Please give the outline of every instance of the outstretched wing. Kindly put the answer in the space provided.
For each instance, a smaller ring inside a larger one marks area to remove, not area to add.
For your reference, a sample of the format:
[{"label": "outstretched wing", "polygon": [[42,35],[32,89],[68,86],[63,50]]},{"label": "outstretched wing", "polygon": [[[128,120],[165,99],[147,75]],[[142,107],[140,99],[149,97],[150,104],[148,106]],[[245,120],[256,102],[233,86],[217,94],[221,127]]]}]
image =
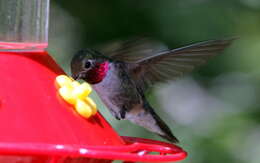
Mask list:
[{"label": "outstretched wing", "polygon": [[204,64],[209,58],[218,54],[229,45],[230,45],[233,39],[225,39],[223,40],[214,40],[202,42],[179,48],[171,50],[166,50],[161,52],[141,59],[135,62],[135,66],[133,66],[131,70],[131,74],[135,81],[137,81],[139,87],[145,89],[149,86],[160,82],[164,82],[175,79],[183,75],[184,73],[191,72],[196,66]]},{"label": "outstretched wing", "polygon": [[167,50],[167,47],[161,43],[144,37],[135,37],[137,38],[133,38],[126,41],[118,41],[120,40],[113,41],[98,48],[99,51],[103,54],[113,59],[113,60],[122,61],[128,63],[134,63],[142,59],[158,53],[162,51]]},{"label": "outstretched wing", "polygon": [[[234,38],[229,39],[215,40],[206,41],[193,44],[180,48],[170,50],[158,42],[150,40],[146,38],[141,38],[119,43],[115,46],[109,50],[103,51],[105,55],[111,56],[114,60],[122,61],[128,64],[129,69],[129,73],[136,83],[139,88],[146,90],[148,87],[158,83],[173,80],[183,75],[184,73],[191,72],[196,66],[204,64],[209,58],[218,54],[229,45],[230,45]],[[107,47],[112,47],[111,45]]]}]

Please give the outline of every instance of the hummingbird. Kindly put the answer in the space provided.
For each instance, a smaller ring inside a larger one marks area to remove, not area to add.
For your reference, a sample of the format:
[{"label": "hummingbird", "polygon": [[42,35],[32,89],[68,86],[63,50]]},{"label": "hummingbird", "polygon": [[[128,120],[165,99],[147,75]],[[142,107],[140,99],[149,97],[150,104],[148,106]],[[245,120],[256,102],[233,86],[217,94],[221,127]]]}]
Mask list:
[{"label": "hummingbird", "polygon": [[165,83],[176,79],[191,71],[197,66],[204,64],[210,58],[218,54],[228,46],[230,45],[234,38],[205,41],[174,49],[169,49],[159,42],[146,38],[137,38],[130,40],[111,43],[98,50],[88,48],[77,52],[73,57],[71,61],[71,67],[72,77],[77,80],[80,79],[84,80],[92,85],[94,89],[114,117],[118,120],[128,120],[135,124],[139,125],[173,143],[179,142],[165,122],[158,116],[153,108],[146,99],[145,94],[149,88],[159,83]]}]

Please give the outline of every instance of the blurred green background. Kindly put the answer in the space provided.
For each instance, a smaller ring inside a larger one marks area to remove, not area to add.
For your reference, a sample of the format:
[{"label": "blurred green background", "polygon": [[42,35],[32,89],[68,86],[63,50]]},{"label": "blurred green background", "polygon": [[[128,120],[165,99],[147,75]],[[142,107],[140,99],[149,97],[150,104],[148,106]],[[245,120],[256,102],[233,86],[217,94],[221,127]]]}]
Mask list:
[{"label": "blurred green background", "polygon": [[[156,86],[149,95],[150,102],[180,140],[180,145],[190,154],[183,163],[217,163],[221,162],[236,163],[260,163],[260,157],[260,82],[260,0],[254,0],[178,0],[122,0],[104,1],[79,0],[73,1],[51,0],[49,47],[48,51],[64,69],[68,74],[70,60],[74,53],[80,49],[101,45],[111,40],[128,38],[134,36],[145,35],[162,42],[171,48],[175,48],[199,41],[222,38],[239,35],[240,39],[235,41],[225,52],[211,60],[208,64],[197,69],[192,73],[183,78],[166,85]],[[105,117],[120,134],[161,140],[160,138],[127,121],[116,121],[101,103],[97,96],[93,95],[98,102],[100,110]]]}]

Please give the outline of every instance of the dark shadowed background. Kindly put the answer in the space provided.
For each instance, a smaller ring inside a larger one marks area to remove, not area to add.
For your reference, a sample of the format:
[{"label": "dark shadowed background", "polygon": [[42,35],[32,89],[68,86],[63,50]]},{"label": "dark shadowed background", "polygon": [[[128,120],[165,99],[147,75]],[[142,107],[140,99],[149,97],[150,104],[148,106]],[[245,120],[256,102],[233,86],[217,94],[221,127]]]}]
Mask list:
[{"label": "dark shadowed background", "polygon": [[[241,37],[220,55],[210,60],[208,64],[197,69],[192,73],[167,85],[161,85],[154,88],[149,95],[150,101],[156,110],[169,125],[174,133],[180,140],[180,145],[190,154],[183,163],[260,163],[260,157],[260,73],[260,0],[184,0],[115,0],[111,1],[105,0],[77,0],[73,1],[51,0],[49,52],[64,69],[68,74],[70,59],[77,50],[104,44],[110,40],[123,39],[135,36],[145,35],[163,42],[170,48],[175,48],[199,41],[211,39],[218,39],[233,36]],[[117,131],[122,135],[136,136],[161,140],[160,138],[127,121],[116,121],[100,102],[96,95],[93,95],[98,103],[101,112]]]}]

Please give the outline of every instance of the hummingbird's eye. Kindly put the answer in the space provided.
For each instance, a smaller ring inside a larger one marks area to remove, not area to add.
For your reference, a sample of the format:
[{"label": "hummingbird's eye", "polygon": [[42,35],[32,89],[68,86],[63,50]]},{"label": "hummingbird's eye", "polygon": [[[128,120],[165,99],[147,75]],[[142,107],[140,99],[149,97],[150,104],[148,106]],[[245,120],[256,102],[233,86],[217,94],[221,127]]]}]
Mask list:
[{"label": "hummingbird's eye", "polygon": [[86,61],[84,65],[84,69],[85,67],[87,69],[91,67],[91,62],[90,61]]}]

